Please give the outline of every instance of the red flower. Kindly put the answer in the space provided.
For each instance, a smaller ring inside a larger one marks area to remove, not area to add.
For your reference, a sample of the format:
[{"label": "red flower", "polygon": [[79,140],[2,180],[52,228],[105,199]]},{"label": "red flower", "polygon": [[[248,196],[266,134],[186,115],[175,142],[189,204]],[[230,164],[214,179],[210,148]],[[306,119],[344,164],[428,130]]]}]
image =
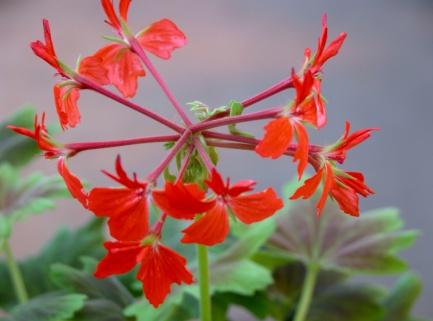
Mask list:
[{"label": "red flower", "polygon": [[143,285],[143,290],[146,297],[155,308],[162,304],[170,290],[172,284],[175,283],[179,285],[183,283],[190,284],[193,282],[193,277],[186,267],[186,259],[171,249],[163,245],[157,241],[151,242],[106,242],[105,246],[108,252],[106,256],[100,262],[95,273],[95,277],[102,278],[117,274],[122,274],[130,271],[137,264],[141,265],[136,278],[141,281]]},{"label": "red flower", "polygon": [[36,55],[44,60],[53,67],[61,74],[63,74],[63,70],[58,61],[53,44],[48,20],[44,19],[43,22],[44,36],[45,40],[45,44],[38,40],[31,43],[31,47],[33,51]]},{"label": "red flower", "polygon": [[329,195],[336,200],[341,210],[346,213],[355,216],[359,216],[358,194],[364,197],[374,194],[374,191],[365,184],[362,173],[356,172],[347,172],[339,169],[334,166],[334,160],[342,164],[346,157],[346,152],[364,141],[371,136],[371,132],[378,129],[372,128],[359,130],[349,135],[350,127],[350,123],[346,122],[346,126],[344,134],[335,144],[323,149],[321,156],[324,158],[321,160],[322,164],[314,176],[306,180],[302,186],[295,192],[291,199],[297,199],[299,198],[308,199],[314,194],[321,182],[323,182],[323,187],[321,196],[317,204],[317,211],[319,216],[322,211],[324,206]]},{"label": "red flower", "polygon": [[64,157],[60,157],[58,161],[58,173],[62,176],[69,191],[72,197],[76,199],[86,208],[88,208],[88,196],[84,189],[83,185],[77,177],[71,173],[66,165],[66,161]]},{"label": "red flower", "polygon": [[[130,49],[128,39],[129,35],[125,35],[121,25],[120,20],[115,11],[112,0],[102,0],[102,4],[108,19],[107,22],[118,32],[125,44],[111,44],[100,49],[93,55],[101,60],[101,65],[107,70],[108,74],[109,83],[115,86],[126,99],[135,96],[137,89],[137,79],[146,75],[142,66],[140,58]],[[177,27],[173,22],[167,19],[163,19],[150,25],[137,35],[137,40],[144,49],[163,59],[169,59],[174,50],[183,46],[186,42],[186,37]],[[130,2],[122,0],[119,3],[119,11],[121,19],[126,23],[127,21],[127,14]]]},{"label": "red flower", "polygon": [[351,126],[349,122],[346,122],[345,127],[345,131],[343,135],[336,144],[332,145],[324,150],[328,158],[338,161],[339,163],[343,163],[345,160],[347,151],[358,145],[370,137],[372,132],[380,129],[376,128],[369,128],[363,129],[356,131],[351,134],[349,134]]},{"label": "red flower", "polygon": [[[185,243],[197,243],[210,246],[224,241],[229,231],[229,213],[231,213],[241,221],[246,224],[250,224],[264,219],[270,216],[283,207],[283,202],[278,197],[271,187],[261,192],[249,194],[243,194],[254,189],[255,182],[250,180],[239,182],[231,186],[229,182],[224,183],[219,173],[214,169],[211,174],[210,180],[206,181],[207,186],[213,190],[216,196],[210,200],[204,200],[204,194],[195,194],[198,196],[191,207],[186,202],[179,198],[178,190],[183,189],[184,194],[188,191],[187,188],[177,187],[182,185],[169,185],[165,190],[159,191],[153,191],[153,196],[156,204],[166,213],[176,218],[191,219],[197,214],[205,212],[197,221],[182,231],[185,235],[181,241]],[[195,198],[191,192],[188,198]]]},{"label": "red flower", "polygon": [[105,174],[123,186],[118,188],[104,187],[97,187],[92,189],[89,194],[89,199],[88,208],[98,216],[104,216],[109,218],[108,222],[111,235],[120,241],[134,241],[141,240],[148,233],[149,215],[147,201],[147,183],[138,181],[136,174],[133,174],[133,179],[130,179],[122,167],[120,155],[116,160],[116,170],[117,176],[104,171]]},{"label": "red flower", "polygon": [[43,113],[41,118],[41,122],[39,123],[37,115],[35,115],[34,126],[34,131],[26,128],[22,128],[10,125],[6,127],[17,133],[28,137],[32,139],[36,142],[38,146],[44,153],[45,158],[57,158],[64,154],[60,146],[53,143],[52,139],[48,133],[45,123],[45,113]]},{"label": "red flower", "polygon": [[[325,63],[331,58],[337,55],[345,40],[347,35],[344,31],[326,47],[327,40],[328,36],[327,15],[325,14],[322,19],[322,33],[318,41],[317,50],[310,67],[317,70],[322,68]],[[308,48],[306,52],[311,52]]]},{"label": "red flower", "polygon": [[328,196],[331,196],[338,204],[341,210],[346,213],[353,216],[359,216],[359,201],[358,194],[364,197],[374,194],[374,191],[365,184],[363,175],[358,172],[346,172],[333,167],[329,161],[326,161],[323,167],[320,168],[315,175],[305,181],[303,185],[295,191],[291,198],[293,200],[301,198],[308,199],[314,194],[321,182],[323,182],[322,194],[316,206],[318,215],[320,215],[325,205]]},{"label": "red flower", "polygon": [[296,91],[296,95],[291,105],[290,110],[283,113],[280,117],[269,122],[265,127],[265,134],[263,138],[256,147],[256,151],[261,157],[276,159],[285,153],[295,135],[298,141],[298,147],[295,153],[294,161],[298,161],[298,176],[301,177],[308,163],[308,154],[309,141],[308,134],[302,122],[309,122],[314,125],[318,125],[318,119],[323,115],[319,112],[321,107],[317,108],[316,100],[312,92],[315,81],[311,72],[307,71],[302,82],[292,70],[292,78]]},{"label": "red flower", "polygon": [[59,61],[56,55],[52,39],[48,20],[44,19],[43,21],[45,44],[40,41],[31,42],[31,47],[36,55],[43,59],[57,70],[60,75],[68,80],[60,83],[54,86],[54,95],[56,108],[60,123],[63,130],[69,127],[74,127],[80,122],[80,114],[77,103],[79,98],[79,90],[81,85],[72,80],[76,73],[86,77],[102,85],[108,84],[107,71],[101,65],[101,59],[97,57],[88,57],[82,60],[79,65],[78,70],[74,71]]}]

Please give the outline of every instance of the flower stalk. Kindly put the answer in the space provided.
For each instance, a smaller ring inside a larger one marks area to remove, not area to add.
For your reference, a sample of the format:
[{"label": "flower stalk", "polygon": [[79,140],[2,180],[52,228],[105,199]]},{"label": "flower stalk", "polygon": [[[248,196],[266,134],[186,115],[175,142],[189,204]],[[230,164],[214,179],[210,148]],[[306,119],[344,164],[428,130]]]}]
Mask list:
[{"label": "flower stalk", "polygon": [[6,257],[6,261],[11,278],[17,299],[20,304],[25,304],[28,300],[28,295],[23,278],[22,274],[16,261],[11,248],[8,241],[4,241],[3,246],[4,252]]},{"label": "flower stalk", "polygon": [[209,272],[208,251],[206,246],[202,245],[197,245],[198,263],[199,280],[200,296],[200,321],[212,321],[211,305],[210,286]]},{"label": "flower stalk", "polygon": [[310,262],[307,267],[306,272],[306,276],[304,280],[300,301],[299,301],[295,316],[294,321],[305,321],[310,307],[313,296],[318,274],[320,269],[318,264],[315,262]]}]

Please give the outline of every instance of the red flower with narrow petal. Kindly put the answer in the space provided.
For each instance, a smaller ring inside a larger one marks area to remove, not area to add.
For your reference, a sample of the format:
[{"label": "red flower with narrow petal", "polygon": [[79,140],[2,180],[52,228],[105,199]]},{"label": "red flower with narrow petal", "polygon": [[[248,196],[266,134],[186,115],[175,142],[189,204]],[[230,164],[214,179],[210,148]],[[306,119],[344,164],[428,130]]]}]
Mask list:
[{"label": "red flower with narrow petal", "polygon": [[[283,207],[283,202],[278,197],[272,188],[268,188],[262,192],[246,194],[245,193],[254,190],[255,182],[250,180],[239,182],[231,186],[229,182],[224,183],[220,174],[213,168],[210,180],[206,181],[207,186],[215,192],[216,196],[209,200],[204,200],[204,194],[198,194],[189,193],[188,197],[180,200],[178,191],[182,188],[184,193],[188,192],[187,187],[178,187],[173,188],[174,185],[170,185],[161,191],[153,191],[153,197],[156,204],[166,213],[176,218],[187,219],[192,219],[197,214],[205,212],[197,221],[182,231],[185,235],[181,241],[185,243],[197,243],[210,246],[224,241],[229,231],[229,213],[231,213],[245,224],[249,224],[260,221],[268,217],[272,216],[275,212]],[[191,206],[185,200],[195,198]],[[181,186],[179,182],[176,186]]]},{"label": "red flower with narrow petal", "polygon": [[303,185],[292,195],[291,199],[297,199],[301,198],[305,199],[309,198],[314,194],[321,182],[323,182],[322,194],[316,206],[318,215],[322,212],[324,206],[329,195],[336,200],[339,206],[342,211],[353,216],[359,216],[358,194],[364,197],[374,194],[374,191],[365,184],[362,173],[356,172],[349,172],[338,169],[334,165],[335,160],[343,164],[347,151],[360,144],[371,136],[371,132],[378,129],[373,128],[363,129],[350,134],[350,123],[346,122],[346,126],[344,134],[337,143],[328,147],[323,149],[321,155],[323,159],[321,160],[322,164],[317,171],[315,175],[305,181]]},{"label": "red flower with narrow petal", "polygon": [[44,19],[43,22],[45,44],[40,41],[31,42],[31,47],[36,55],[43,59],[57,70],[60,75],[68,80],[55,85],[53,90],[55,103],[57,112],[62,129],[64,130],[70,127],[74,127],[80,122],[80,114],[77,103],[79,98],[79,91],[82,87],[77,83],[71,79],[77,73],[90,79],[101,85],[108,84],[107,71],[101,65],[102,60],[97,57],[87,57],[81,61],[77,71],[74,71],[67,67],[59,61],[56,55],[52,39],[48,20]]},{"label": "red flower with narrow petal", "polygon": [[52,39],[49,23],[47,19],[43,19],[43,24],[45,43],[38,40],[31,43],[31,47],[34,53],[39,57],[44,60],[53,67],[61,74],[63,74],[63,70],[60,65],[57,58]]},{"label": "red flower with narrow petal", "polygon": [[106,242],[105,247],[108,252],[106,256],[100,262],[95,273],[95,277],[102,278],[117,274],[122,274],[128,272],[133,269],[135,265],[140,264],[140,268],[136,277],[143,283],[143,290],[146,297],[152,305],[156,308],[163,303],[171,289],[171,285],[175,283],[179,285],[183,283],[190,284],[193,282],[193,276],[186,267],[186,259],[176,252],[157,241],[150,243],[146,242]]},{"label": "red flower with narrow petal", "polygon": [[34,126],[34,131],[26,128],[17,127],[12,125],[6,127],[21,135],[26,136],[32,139],[36,142],[38,146],[44,153],[45,158],[49,159],[53,158],[57,158],[63,155],[65,153],[60,146],[54,143],[52,139],[48,133],[45,123],[45,113],[43,113],[41,119],[40,123],[37,115],[35,115]]},{"label": "red flower with narrow petal", "polygon": [[331,196],[338,204],[341,210],[346,213],[353,216],[359,216],[359,201],[358,194],[364,197],[374,194],[374,191],[365,184],[363,175],[358,172],[346,172],[333,167],[329,161],[326,161],[323,167],[320,168],[315,175],[305,181],[303,185],[295,191],[291,198],[293,200],[301,198],[305,199],[309,198],[314,194],[321,182],[323,182],[322,194],[316,206],[318,215],[320,215],[325,205],[328,196]]},{"label": "red flower with narrow petal", "polygon": [[[125,35],[120,22],[121,18],[126,23],[130,1],[119,1],[119,7],[120,19],[115,12],[112,0],[101,0],[102,4],[108,19],[107,21],[118,33],[122,38],[125,44],[111,44],[100,49],[93,55],[101,60],[101,65],[107,70],[108,74],[109,83],[115,86],[126,99],[135,96],[137,89],[137,81],[139,77],[145,76],[145,71],[138,56],[131,50],[128,44],[128,39],[129,35]],[[146,50],[160,58],[165,59],[169,59],[174,50],[183,46],[186,42],[186,37],[173,22],[167,19],[163,19],[152,24],[139,33],[136,37],[140,45]]]},{"label": "red flower with narrow petal", "polygon": [[327,157],[337,161],[337,162],[342,163],[345,161],[347,151],[358,145],[370,137],[372,132],[380,129],[376,128],[368,128],[359,130],[354,132],[349,135],[351,126],[349,122],[346,122],[345,126],[345,130],[343,136],[339,139],[337,143],[328,147],[324,149]]},{"label": "red flower with narrow petal", "polygon": [[66,164],[66,161],[64,157],[60,157],[58,161],[58,173],[62,176],[69,191],[72,197],[76,199],[86,208],[88,207],[88,196],[84,189],[82,182],[73,174],[71,173]]},{"label": "red flower with narrow petal", "polygon": [[322,18],[322,31],[321,35],[318,40],[317,50],[310,67],[316,69],[321,69],[326,62],[331,58],[337,55],[345,40],[347,35],[344,31],[326,47],[328,36],[327,16],[325,13]]},{"label": "red flower with narrow petal", "polygon": [[106,187],[97,187],[92,189],[89,194],[88,208],[98,216],[108,217],[108,222],[111,235],[120,241],[134,241],[141,240],[147,234],[149,225],[149,214],[147,200],[147,182],[142,182],[138,181],[136,174],[133,174],[133,179],[129,178],[122,166],[120,155],[116,160],[116,172],[117,176],[104,171],[105,174],[123,186],[118,188]]}]

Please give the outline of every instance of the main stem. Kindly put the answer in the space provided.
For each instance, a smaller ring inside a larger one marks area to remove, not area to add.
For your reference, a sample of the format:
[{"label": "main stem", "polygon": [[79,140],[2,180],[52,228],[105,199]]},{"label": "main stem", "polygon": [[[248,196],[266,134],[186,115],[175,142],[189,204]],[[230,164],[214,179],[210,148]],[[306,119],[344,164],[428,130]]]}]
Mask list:
[{"label": "main stem", "polygon": [[200,321],[212,321],[211,306],[210,286],[209,277],[209,273],[208,252],[207,247],[203,245],[198,244],[197,247],[198,260],[199,276],[200,298]]},{"label": "main stem", "polygon": [[21,272],[17,263],[15,259],[11,248],[7,240],[3,244],[4,251],[6,256],[6,260],[9,271],[12,281],[17,298],[19,303],[22,304],[26,303],[28,300],[28,296]]},{"label": "main stem", "polygon": [[301,297],[297,309],[294,321],[305,321],[312,299],[316,283],[319,270],[319,266],[315,262],[311,262],[307,267],[306,276],[304,282]]}]

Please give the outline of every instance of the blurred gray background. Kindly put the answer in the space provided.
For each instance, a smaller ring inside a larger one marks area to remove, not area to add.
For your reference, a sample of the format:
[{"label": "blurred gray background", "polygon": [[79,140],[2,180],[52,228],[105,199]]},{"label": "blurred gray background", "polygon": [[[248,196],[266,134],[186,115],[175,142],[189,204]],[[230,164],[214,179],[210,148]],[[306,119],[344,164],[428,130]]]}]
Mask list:
[{"label": "blurred gray background", "polygon": [[[432,317],[433,278],[432,274],[433,216],[431,212],[433,177],[429,166],[432,162],[433,114],[432,98],[433,70],[433,2],[425,0],[352,1],[228,0],[210,1],[160,0],[156,1],[134,1],[130,17],[131,24],[136,30],[165,16],[174,20],[188,36],[189,45],[175,53],[169,62],[153,59],[181,103],[200,100],[212,106],[220,106],[232,99],[244,99],[285,77],[292,66],[298,67],[302,63],[304,47],[315,47],[321,28],[321,14],[327,11],[331,38],[345,30],[349,35],[341,54],[327,65],[323,93],[328,100],[329,124],[319,135],[313,135],[315,144],[332,143],[342,134],[345,120],[350,120],[354,129],[365,127],[381,127],[372,139],[350,154],[344,168],[364,171],[368,182],[378,194],[361,202],[364,210],[386,206],[400,207],[409,228],[421,229],[422,235],[414,248],[405,254],[413,269],[422,275],[425,285],[423,297],[417,307],[417,313]],[[72,66],[78,56],[91,54],[104,44],[101,35],[110,33],[97,0],[0,0],[1,49],[0,54],[0,112],[2,118],[23,105],[34,105],[41,111],[48,111],[49,121],[56,122],[51,90],[54,81],[52,68],[33,56],[29,46],[30,41],[42,38],[41,18],[50,19],[58,55]],[[154,133],[168,133],[165,129],[102,97],[83,91],[80,103],[83,121],[77,129],[61,134],[59,138],[65,142],[133,137]],[[76,226],[89,218],[89,214],[73,201],[61,201],[54,212],[30,220],[18,226],[13,237],[13,246],[21,257],[35,253],[61,225]],[[294,167],[288,158],[272,162],[239,151],[224,151],[222,165],[225,173],[237,178],[256,178],[264,185],[280,187],[295,174]],[[99,169],[112,169],[114,157],[119,150],[82,153],[71,162],[72,169],[93,184],[107,184],[108,180],[100,174]],[[155,165],[163,154],[161,146],[150,145],[120,149],[127,168],[144,175]],[[167,116],[177,119],[169,104],[149,76],[141,81],[141,91],[134,99],[138,102],[152,107]],[[39,159],[29,169],[55,173],[55,163]],[[284,93],[253,108],[258,109],[286,103],[290,96]],[[260,133],[262,124],[256,124],[255,132]]]}]

